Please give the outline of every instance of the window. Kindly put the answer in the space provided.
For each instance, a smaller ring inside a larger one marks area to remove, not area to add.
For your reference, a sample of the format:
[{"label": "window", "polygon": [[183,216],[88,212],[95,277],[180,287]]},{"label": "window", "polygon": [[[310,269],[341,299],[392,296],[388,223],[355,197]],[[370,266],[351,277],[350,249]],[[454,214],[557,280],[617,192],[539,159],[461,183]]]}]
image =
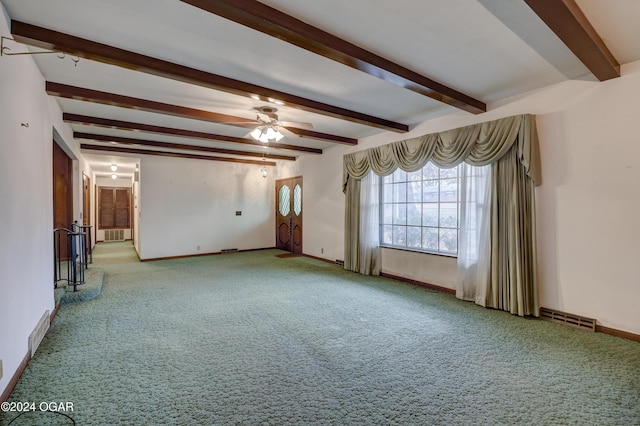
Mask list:
[{"label": "window", "polygon": [[380,241],[382,246],[451,255],[457,255],[460,203],[460,166],[448,169],[440,168],[429,162],[420,170],[408,173],[398,169],[392,175],[381,177],[380,212]]}]

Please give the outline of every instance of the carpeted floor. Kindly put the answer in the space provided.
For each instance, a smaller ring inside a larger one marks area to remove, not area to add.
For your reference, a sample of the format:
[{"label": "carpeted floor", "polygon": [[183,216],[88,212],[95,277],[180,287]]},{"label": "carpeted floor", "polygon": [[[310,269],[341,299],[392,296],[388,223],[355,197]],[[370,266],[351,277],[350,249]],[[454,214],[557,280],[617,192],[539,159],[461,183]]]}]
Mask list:
[{"label": "carpeted floor", "polygon": [[0,424],[65,424],[94,425],[370,425],[640,425],[640,343],[480,308],[452,297],[383,278],[369,278],[346,272],[337,266],[304,257],[277,258],[284,252],[272,250],[139,263],[129,243],[108,243],[97,246],[94,261],[105,273],[102,293],[93,300],[63,305],[9,401],[46,401],[73,402],[72,413],[28,413],[16,419],[17,413],[0,413]]}]

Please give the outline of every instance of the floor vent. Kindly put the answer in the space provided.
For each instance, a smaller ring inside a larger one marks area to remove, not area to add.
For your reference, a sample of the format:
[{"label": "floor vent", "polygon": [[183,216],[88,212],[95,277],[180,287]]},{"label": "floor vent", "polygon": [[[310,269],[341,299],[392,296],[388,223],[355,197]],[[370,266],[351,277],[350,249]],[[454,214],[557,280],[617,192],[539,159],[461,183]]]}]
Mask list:
[{"label": "floor vent", "polygon": [[32,358],[49,328],[50,324],[50,320],[49,311],[47,310],[43,315],[29,337],[28,342],[29,352]]},{"label": "floor vent", "polygon": [[540,308],[540,317],[546,320],[567,325],[579,329],[595,332],[596,330],[596,320],[594,319],[583,317],[547,308]]},{"label": "floor vent", "polygon": [[222,255],[223,254],[232,253],[236,253],[238,252],[238,248],[232,248],[230,249],[225,249],[221,250]]},{"label": "floor vent", "polygon": [[124,229],[111,229],[103,231],[105,232],[105,242],[120,241],[124,241]]},{"label": "floor vent", "polygon": [[336,259],[335,262],[336,265],[344,266],[344,260],[340,260]]}]

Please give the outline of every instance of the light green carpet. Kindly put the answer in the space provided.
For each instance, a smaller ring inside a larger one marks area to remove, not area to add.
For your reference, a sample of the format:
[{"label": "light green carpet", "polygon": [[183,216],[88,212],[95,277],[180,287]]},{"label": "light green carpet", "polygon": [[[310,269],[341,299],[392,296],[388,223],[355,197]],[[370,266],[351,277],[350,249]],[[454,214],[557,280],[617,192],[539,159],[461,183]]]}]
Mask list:
[{"label": "light green carpet", "polygon": [[[362,277],[330,264],[303,257],[277,258],[281,251],[269,250],[206,257],[137,263],[130,244],[110,243],[97,246],[93,262],[106,272],[102,292],[96,299],[62,306],[50,330],[9,400],[14,401],[72,401],[75,409],[70,415],[78,425],[268,425],[310,424],[325,425],[640,425],[640,343],[532,319],[524,319],[459,301],[452,297],[391,280]],[[14,420],[12,425],[47,424],[43,413],[30,413]],[[17,414],[0,414],[0,422],[9,423]],[[59,415],[55,424],[72,424]]]}]

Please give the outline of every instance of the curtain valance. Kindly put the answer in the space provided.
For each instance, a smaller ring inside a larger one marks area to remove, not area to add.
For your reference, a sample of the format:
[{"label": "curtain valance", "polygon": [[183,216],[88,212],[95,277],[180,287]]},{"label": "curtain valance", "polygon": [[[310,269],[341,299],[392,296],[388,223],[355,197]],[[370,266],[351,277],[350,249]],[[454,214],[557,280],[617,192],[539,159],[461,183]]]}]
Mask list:
[{"label": "curtain valance", "polygon": [[345,155],[343,162],[343,192],[345,191],[349,179],[361,179],[372,169],[378,176],[385,176],[392,173],[398,168],[408,172],[419,170],[430,160],[437,165],[445,168],[454,167],[463,161],[474,166],[481,166],[494,163],[508,152],[514,144],[517,144],[518,160],[536,185],[541,184],[541,179],[538,142],[534,115],[519,115],[409,139]]}]

